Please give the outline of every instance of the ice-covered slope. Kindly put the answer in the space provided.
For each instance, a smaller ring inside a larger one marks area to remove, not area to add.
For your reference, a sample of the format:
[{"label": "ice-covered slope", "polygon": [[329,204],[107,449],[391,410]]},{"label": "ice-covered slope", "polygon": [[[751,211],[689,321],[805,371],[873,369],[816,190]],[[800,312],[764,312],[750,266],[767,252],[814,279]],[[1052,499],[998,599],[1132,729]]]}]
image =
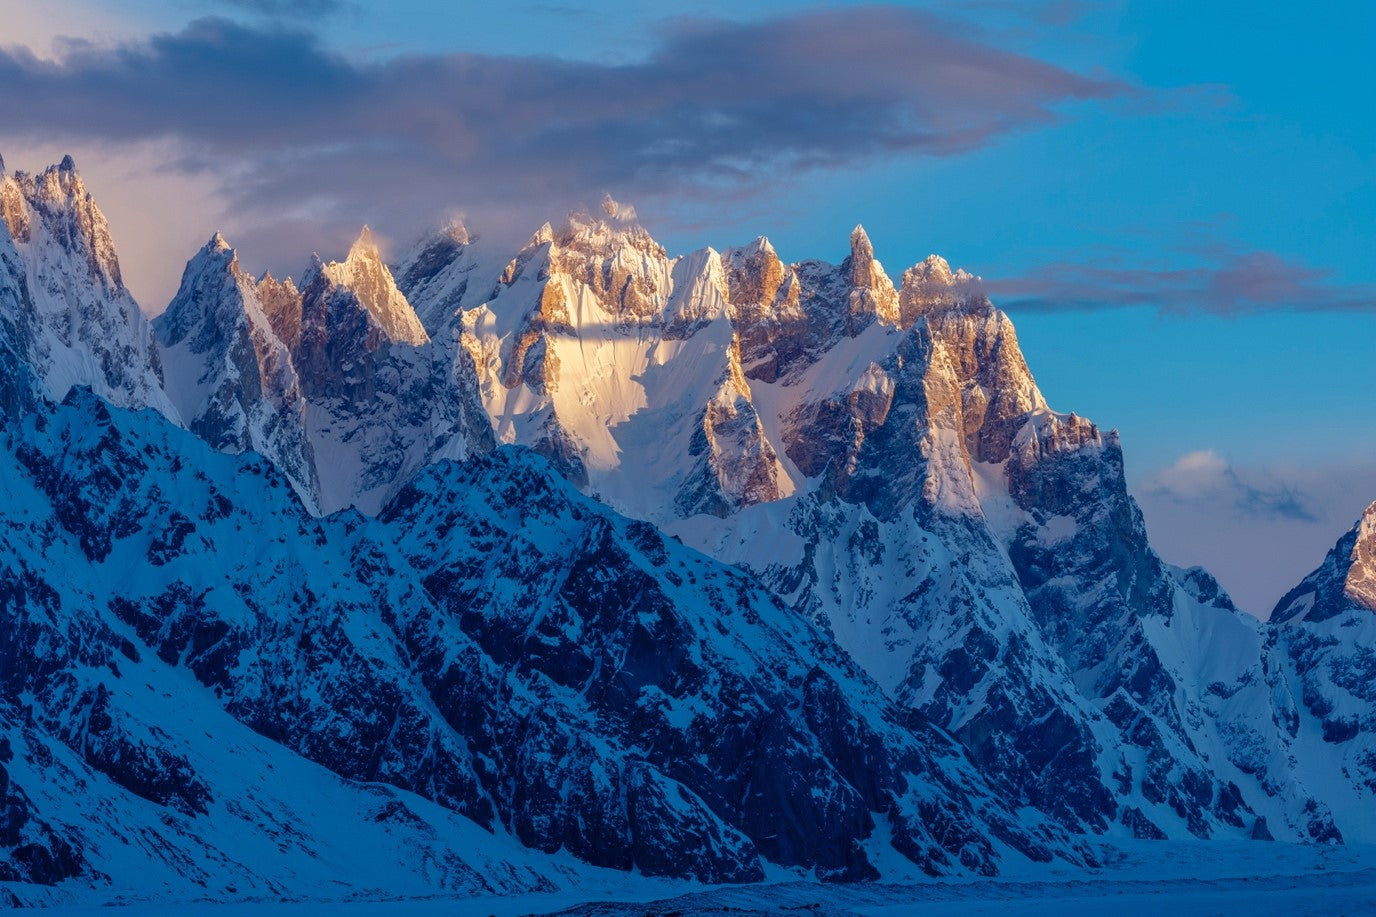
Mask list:
[{"label": "ice-covered slope", "polygon": [[[836,879],[895,872],[991,873],[1008,859],[1088,856],[1037,816],[1008,808],[946,733],[899,709],[831,642],[749,579],[581,496],[534,454],[512,448],[462,466],[441,462],[413,481],[376,522],[348,513],[320,520],[303,511],[286,480],[258,456],[221,456],[152,412],[125,414],[78,388],[59,409],[35,413],[7,435],[0,468],[10,501],[2,508],[0,576],[8,625],[0,638],[0,710],[10,740],[3,764],[22,832],[1,837],[20,882],[64,882],[72,894],[225,897],[536,888],[563,875],[553,859],[515,856],[519,846],[619,869],[724,882],[761,878],[769,862]],[[361,864],[375,843],[386,853]]]},{"label": "ice-covered slope", "polygon": [[[0,159],[0,211],[10,242],[21,266],[25,294],[15,305],[26,310],[28,363],[41,380],[48,398],[60,401],[72,385],[86,385],[115,404],[133,407],[152,407],[175,419],[177,415],[163,389],[160,364],[150,325],[123,283],[116,253],[105,218],[95,204],[70,156],[39,174],[6,173]],[[9,264],[5,269],[14,283],[16,273]]]}]

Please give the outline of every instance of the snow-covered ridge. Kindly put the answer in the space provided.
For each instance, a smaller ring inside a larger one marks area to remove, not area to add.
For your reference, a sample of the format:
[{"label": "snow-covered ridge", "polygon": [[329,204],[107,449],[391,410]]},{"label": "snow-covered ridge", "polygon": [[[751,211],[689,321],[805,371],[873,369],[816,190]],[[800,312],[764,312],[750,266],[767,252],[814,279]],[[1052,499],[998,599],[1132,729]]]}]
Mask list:
[{"label": "snow-covered ridge", "polygon": [[[902,870],[988,872],[1021,858],[1092,862],[1081,836],[1332,842],[1375,839],[1376,505],[1264,625],[1239,613],[1207,572],[1162,564],[1125,485],[1118,435],[1045,402],[1006,317],[972,277],[933,255],[891,281],[860,226],[837,248],[841,263],[786,262],[767,240],[673,257],[619,204],[542,227],[514,254],[456,225],[424,238],[389,268],[367,228],[342,263],[313,259],[297,283],[250,275],[218,233],[192,258],[153,339],[122,286],[104,223],[69,164],[0,187],[0,476],[17,499],[1,511],[0,598],[24,617],[1,662],[39,645],[55,654],[6,683],[0,713],[20,736],[12,768],[26,839],[48,851],[49,879],[100,872],[124,822],[142,825],[217,881],[245,882],[263,859],[206,865],[206,826],[263,841],[241,816],[248,798],[290,814],[294,807],[218,758],[139,683],[201,692],[218,736],[295,774],[333,772],[343,822],[379,814],[354,781],[387,785],[383,835],[432,857],[447,844],[474,844],[458,823],[490,827],[498,841],[482,863],[453,859],[423,877],[389,862],[405,887],[522,888],[581,875],[587,864],[716,880],[753,879],[780,866],[838,879]],[[103,807],[89,817],[58,804],[76,780],[98,787]],[[112,411],[107,403],[154,407],[224,454],[209,451],[158,414]],[[311,838],[305,850],[358,854]],[[313,868],[306,884],[338,877]]]},{"label": "snow-covered ridge", "polygon": [[123,413],[79,388],[60,406],[35,412],[0,440],[0,480],[10,498],[0,510],[0,586],[10,626],[0,630],[0,793],[15,831],[0,835],[0,876],[25,902],[199,897],[453,895],[576,887],[597,867],[716,883],[760,880],[769,872],[844,880],[955,874],[992,874],[1011,863],[1092,862],[1092,853],[1051,822],[1006,805],[949,736],[897,708],[835,644],[750,579],[582,496],[529,450],[506,449],[462,465],[442,461],[415,478],[376,520],[305,514],[286,482],[262,457],[220,455],[152,412]]}]

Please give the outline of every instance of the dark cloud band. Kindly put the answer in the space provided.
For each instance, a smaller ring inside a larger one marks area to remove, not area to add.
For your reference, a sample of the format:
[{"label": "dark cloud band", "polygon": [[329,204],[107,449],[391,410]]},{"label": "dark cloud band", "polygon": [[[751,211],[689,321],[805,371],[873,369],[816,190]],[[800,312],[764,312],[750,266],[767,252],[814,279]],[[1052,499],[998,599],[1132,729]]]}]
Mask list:
[{"label": "dark cloud band", "polygon": [[976,148],[1008,132],[1051,121],[1067,101],[1106,98],[1127,91],[1115,81],[1091,78],[966,37],[948,22],[908,10],[879,6],[835,12],[815,12],[761,22],[678,21],[668,26],[643,61],[629,65],[478,54],[410,55],[365,63],[334,53],[307,31],[203,19],[177,32],[114,48],[69,43],[57,62],[43,61],[21,49],[0,50],[0,121],[8,132],[52,142],[176,140],[186,153],[180,167],[215,169],[226,176],[225,193],[240,212],[312,204],[356,220],[406,212],[412,222],[428,218],[437,205],[475,207],[516,197],[555,205],[607,189],[630,195],[749,188],[801,168],[846,166],[883,156],[910,154],[948,155]]}]

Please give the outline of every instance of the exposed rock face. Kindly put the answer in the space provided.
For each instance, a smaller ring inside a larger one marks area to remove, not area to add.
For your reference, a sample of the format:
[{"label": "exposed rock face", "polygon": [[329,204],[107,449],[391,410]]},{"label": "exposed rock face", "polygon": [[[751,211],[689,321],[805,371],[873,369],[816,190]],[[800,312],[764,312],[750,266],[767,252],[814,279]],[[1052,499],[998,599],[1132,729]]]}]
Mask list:
[{"label": "exposed rock face", "polygon": [[732,319],[739,338],[743,373],[749,378],[771,383],[800,360],[806,340],[807,318],[800,305],[801,285],[796,273],[782,262],[768,240],[761,237],[749,246],[725,250],[720,257],[726,269],[726,294]]},{"label": "exposed rock face", "polygon": [[23,288],[13,305],[23,316],[7,313],[7,320],[21,323],[14,340],[24,339],[27,365],[41,379],[47,398],[60,401],[72,385],[87,385],[112,403],[133,407],[152,407],[175,419],[176,415],[162,388],[161,368],[150,325],[123,284],[118,261],[106,220],[92,199],[70,156],[36,176],[25,173],[0,174],[0,213],[6,226],[8,242],[0,242],[1,282],[16,284],[22,274]]}]

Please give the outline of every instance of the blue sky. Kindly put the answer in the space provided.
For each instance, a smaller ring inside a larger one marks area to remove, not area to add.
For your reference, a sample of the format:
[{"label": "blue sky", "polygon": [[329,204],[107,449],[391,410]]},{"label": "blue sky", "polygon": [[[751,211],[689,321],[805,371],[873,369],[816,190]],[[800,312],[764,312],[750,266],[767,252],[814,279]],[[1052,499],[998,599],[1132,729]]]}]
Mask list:
[{"label": "blue sky", "polygon": [[1376,494],[1376,403],[1367,392],[1376,322],[1376,124],[1368,95],[1376,84],[1376,3],[1313,4],[977,0],[883,5],[696,2],[370,3],[337,0],[22,1],[7,16],[10,46],[0,64],[0,149],[11,167],[35,169],[70,149],[112,221],[132,286],[150,311],[161,310],[184,261],[213,230],[224,229],[250,264],[298,272],[312,248],[335,254],[365,220],[400,243],[434,220],[462,213],[477,231],[515,238],[604,189],[635,204],[648,228],[673,251],[732,245],[766,233],[786,258],[841,259],[853,224],[863,222],[891,274],[935,251],[983,277],[1015,320],[1032,368],[1053,404],[1122,431],[1130,479],[1165,558],[1210,566],[1249,609],[1259,612],[1311,566]]}]

